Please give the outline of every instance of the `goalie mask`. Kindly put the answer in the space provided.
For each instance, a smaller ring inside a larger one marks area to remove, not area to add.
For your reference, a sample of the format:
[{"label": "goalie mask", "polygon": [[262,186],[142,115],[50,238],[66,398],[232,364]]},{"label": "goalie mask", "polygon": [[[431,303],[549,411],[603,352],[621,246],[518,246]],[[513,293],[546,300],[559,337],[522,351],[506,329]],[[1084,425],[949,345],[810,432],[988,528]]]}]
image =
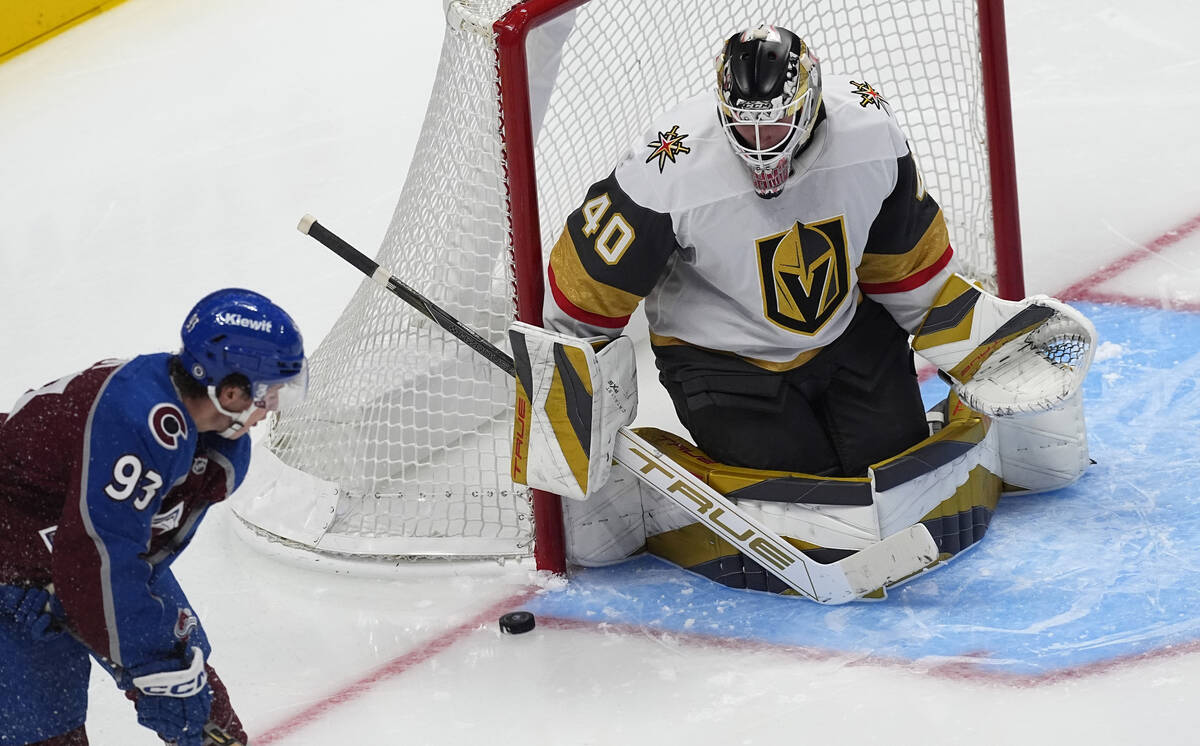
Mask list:
[{"label": "goalie mask", "polygon": [[736,34],[727,39],[716,61],[717,77],[718,115],[723,129],[734,151],[750,170],[756,192],[762,198],[778,197],[791,171],[791,162],[812,133],[821,101],[821,83],[818,62],[802,39],[782,27],[761,26]]}]

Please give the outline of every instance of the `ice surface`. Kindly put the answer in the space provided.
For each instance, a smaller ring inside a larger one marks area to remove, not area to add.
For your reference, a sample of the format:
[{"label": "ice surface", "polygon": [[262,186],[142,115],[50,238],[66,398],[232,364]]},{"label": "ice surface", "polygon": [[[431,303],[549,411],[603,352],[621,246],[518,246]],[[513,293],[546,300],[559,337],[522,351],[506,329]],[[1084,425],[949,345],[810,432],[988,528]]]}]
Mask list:
[{"label": "ice surface", "polygon": [[[1192,83],[1200,58],[1192,33],[1200,7],[1166,0],[1139,3],[1009,0],[1007,12],[1027,288],[1052,294],[1082,282],[1082,297],[1121,296],[1124,304],[1086,305],[1102,342],[1085,391],[1094,466],[1076,486],[1050,495],[1003,501],[980,547],[879,602],[831,608],[720,588],[651,558],[581,574],[564,585],[519,564],[377,566],[298,559],[247,537],[227,510],[214,510],[177,570],[214,643],[214,659],[256,744],[690,743],[751,745],[785,738],[849,744],[1186,742],[1199,683],[1200,493],[1194,471],[1200,459],[1200,320],[1197,239],[1178,233],[1200,214],[1198,114]],[[441,2],[130,1],[0,67],[0,360],[0,402],[98,359],[173,348],[179,319],[195,299],[217,286],[248,284],[290,309],[313,344],[325,334],[360,279],[294,229],[299,216],[311,211],[359,246],[378,245],[394,207],[422,118],[442,37]],[[94,744],[157,744],[105,676],[96,674],[89,727]],[[540,615],[537,630],[503,637],[494,622],[502,612],[524,607]],[[677,427],[666,403],[645,396],[639,424]],[[643,361],[642,390],[653,391],[653,366]]]}]

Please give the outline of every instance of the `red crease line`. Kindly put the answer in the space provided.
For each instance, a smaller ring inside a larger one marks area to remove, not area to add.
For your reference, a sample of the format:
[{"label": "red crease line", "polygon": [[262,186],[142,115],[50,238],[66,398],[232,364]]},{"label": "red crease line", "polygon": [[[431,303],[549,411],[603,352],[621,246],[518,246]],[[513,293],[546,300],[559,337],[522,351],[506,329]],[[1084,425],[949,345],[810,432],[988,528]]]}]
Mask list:
[{"label": "red crease line", "polygon": [[[1071,285],[1055,296],[1065,301],[1090,301],[1103,295],[1092,291],[1095,287],[1115,277],[1148,258],[1157,255],[1167,248],[1179,242],[1200,230],[1200,213],[1113,262],[1102,267],[1091,275]],[[1138,303],[1132,296],[1123,296],[1137,305],[1146,305],[1145,302]]]},{"label": "red crease line", "polygon": [[593,622],[553,617],[539,617],[539,628],[575,630],[643,636],[662,641],[673,641],[707,649],[769,653],[773,655],[788,655],[802,661],[844,661],[847,666],[866,666],[914,671],[941,679],[1024,688],[1040,687],[1102,675],[1140,663],[1180,657],[1200,653],[1200,641],[1165,646],[1142,652],[1035,674],[1026,674],[988,669],[989,654],[985,651],[955,655],[952,660],[943,660],[926,663],[916,660],[770,642],[756,639],[728,638],[713,635],[652,628],[624,623]]},{"label": "red crease line", "polygon": [[331,694],[268,729],[262,734],[251,738],[250,742],[258,746],[274,743],[288,736],[319,719],[336,707],[359,698],[369,692],[372,687],[380,682],[396,677],[436,656],[478,628],[491,623],[501,614],[522,604],[538,592],[531,588],[497,602],[471,619],[411,651],[391,660]]}]

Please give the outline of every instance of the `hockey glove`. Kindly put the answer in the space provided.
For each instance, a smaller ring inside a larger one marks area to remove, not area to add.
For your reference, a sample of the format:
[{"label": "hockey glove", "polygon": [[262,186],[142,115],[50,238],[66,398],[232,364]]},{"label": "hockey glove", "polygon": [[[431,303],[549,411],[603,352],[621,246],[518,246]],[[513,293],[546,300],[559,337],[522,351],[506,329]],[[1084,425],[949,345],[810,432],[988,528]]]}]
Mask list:
[{"label": "hockey glove", "polygon": [[0,613],[7,613],[15,620],[19,628],[25,630],[31,639],[42,641],[50,640],[64,633],[57,623],[51,610],[52,604],[56,602],[51,593],[42,588],[34,587],[28,588],[10,585],[0,585]]},{"label": "hockey glove", "polygon": [[582,500],[600,489],[609,477],[617,432],[635,418],[637,401],[635,354],[629,337],[581,339],[514,321],[509,330],[517,377],[512,469],[513,482]]},{"label": "hockey glove", "polygon": [[1021,301],[1004,301],[979,289],[957,274],[950,276],[913,339],[913,349],[935,365],[947,376],[960,399],[972,409],[993,416],[1008,416],[1054,410],[1075,395],[1084,380],[1094,354],[1096,335],[1093,324],[1075,309],[1050,297],[1037,296]]},{"label": "hockey glove", "polygon": [[192,647],[189,668],[179,670],[177,660],[157,662],[130,672],[133,689],[126,693],[134,700],[139,724],[152,730],[164,741],[182,746],[203,746],[205,736],[203,730],[209,718],[213,695],[208,683],[208,676],[202,651],[197,647]]}]

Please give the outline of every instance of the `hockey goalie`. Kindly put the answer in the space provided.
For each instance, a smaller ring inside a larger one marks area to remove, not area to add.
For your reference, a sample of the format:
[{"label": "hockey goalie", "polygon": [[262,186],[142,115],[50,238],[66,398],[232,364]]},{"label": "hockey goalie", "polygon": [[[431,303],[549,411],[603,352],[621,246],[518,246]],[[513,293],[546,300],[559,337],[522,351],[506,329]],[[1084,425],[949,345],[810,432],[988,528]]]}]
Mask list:
[{"label": "hockey goalie", "polygon": [[[1088,319],[1053,298],[1002,301],[956,272],[946,224],[885,96],[864,78],[822,76],[817,58],[797,34],[768,24],[730,35],[716,59],[716,92],[695,97],[658,116],[608,175],[588,188],[549,256],[543,328],[516,323],[510,333],[518,373],[514,481],[565,495],[568,559],[578,565],[602,565],[646,550],[728,586],[788,593],[790,585],[686,510],[647,491],[641,474],[612,466],[616,435],[632,422],[636,409],[633,344],[621,333],[643,299],[658,375],[692,441],[656,429],[638,431],[659,453],[725,497],[737,510],[820,563],[839,561],[919,524],[930,531],[942,562],[980,541],[1002,493],[1052,490],[1073,483],[1089,464],[1080,389],[1092,357],[1095,333]],[[952,387],[947,399],[927,413],[919,390],[914,352],[938,368]]]}]

